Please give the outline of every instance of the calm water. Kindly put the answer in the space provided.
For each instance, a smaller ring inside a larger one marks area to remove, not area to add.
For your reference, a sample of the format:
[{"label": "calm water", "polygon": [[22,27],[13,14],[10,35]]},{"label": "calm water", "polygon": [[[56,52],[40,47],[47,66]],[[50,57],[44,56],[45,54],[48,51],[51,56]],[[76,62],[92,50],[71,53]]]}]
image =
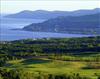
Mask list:
[{"label": "calm water", "polygon": [[2,41],[6,41],[17,40],[21,39],[36,38],[63,38],[68,37],[66,38],[73,37],[86,37],[90,35],[73,34],[69,34],[59,33],[55,33],[41,32],[32,32],[26,31],[12,30],[11,29],[17,28],[21,28],[34,22],[34,23],[43,22],[44,20],[29,19],[15,19],[7,18],[3,18],[1,19],[0,28],[0,40]]}]

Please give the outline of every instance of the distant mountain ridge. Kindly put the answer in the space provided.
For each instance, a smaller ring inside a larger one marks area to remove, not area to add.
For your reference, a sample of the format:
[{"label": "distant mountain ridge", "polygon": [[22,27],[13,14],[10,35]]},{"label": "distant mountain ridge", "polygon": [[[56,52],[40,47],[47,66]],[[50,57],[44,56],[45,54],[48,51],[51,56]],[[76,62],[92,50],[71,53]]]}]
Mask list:
[{"label": "distant mountain ridge", "polygon": [[68,11],[51,11],[39,10],[33,11],[25,10],[21,12],[13,14],[11,14],[4,17],[13,18],[21,18],[34,19],[48,19],[55,18],[61,16],[77,16],[86,15],[95,14],[99,12],[100,14],[100,8],[94,8],[96,9],[88,10],[82,10]]},{"label": "distant mountain ridge", "polygon": [[41,23],[34,23],[24,27],[23,30],[30,31],[35,31],[50,32],[54,32],[69,33],[78,33],[93,34],[100,34],[100,30],[99,32],[100,28],[100,13],[96,13],[96,14],[85,15],[79,16],[69,16],[59,17],[52,19],[50,19]]}]

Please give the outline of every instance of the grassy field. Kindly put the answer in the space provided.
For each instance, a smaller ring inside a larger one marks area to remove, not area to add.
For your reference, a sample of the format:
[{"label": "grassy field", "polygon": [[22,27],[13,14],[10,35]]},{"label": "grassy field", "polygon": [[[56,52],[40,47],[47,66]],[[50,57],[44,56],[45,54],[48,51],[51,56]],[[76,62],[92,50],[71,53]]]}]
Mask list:
[{"label": "grassy field", "polygon": [[39,72],[43,73],[54,74],[60,74],[58,75],[63,74],[69,74],[78,73],[83,76],[87,76],[92,78],[93,79],[97,79],[97,76],[100,75],[100,69],[96,68],[87,68],[87,66],[91,64],[95,64],[100,66],[100,62],[88,62],[72,61],[71,62],[69,61],[53,60],[52,60],[45,58],[36,58],[38,59],[34,58],[30,58],[32,59],[28,59],[14,60],[8,61],[4,67],[5,68],[11,69],[16,68],[24,69],[24,71],[32,73],[36,73],[35,74]]}]

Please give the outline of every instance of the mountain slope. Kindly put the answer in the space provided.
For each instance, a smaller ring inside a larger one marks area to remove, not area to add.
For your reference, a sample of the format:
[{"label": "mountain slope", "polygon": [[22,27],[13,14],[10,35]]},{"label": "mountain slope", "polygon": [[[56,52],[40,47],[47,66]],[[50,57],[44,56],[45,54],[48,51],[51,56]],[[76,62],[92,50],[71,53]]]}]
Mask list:
[{"label": "mountain slope", "polygon": [[48,11],[42,10],[30,11],[26,10],[18,13],[5,16],[5,17],[12,18],[26,18],[31,19],[29,18],[34,19],[46,19],[55,18],[59,16],[79,16],[83,15],[94,14],[100,12],[100,8],[95,8],[97,9],[89,10],[83,10],[69,11]]},{"label": "mountain slope", "polygon": [[23,30],[31,31],[35,31],[50,32],[56,32],[71,33],[82,33],[93,34],[94,32],[100,34],[99,29],[100,31],[100,13],[98,13],[96,14],[87,15],[81,16],[76,16],[72,17],[74,16],[59,17],[54,19],[50,19],[41,23],[34,23],[24,27]]}]

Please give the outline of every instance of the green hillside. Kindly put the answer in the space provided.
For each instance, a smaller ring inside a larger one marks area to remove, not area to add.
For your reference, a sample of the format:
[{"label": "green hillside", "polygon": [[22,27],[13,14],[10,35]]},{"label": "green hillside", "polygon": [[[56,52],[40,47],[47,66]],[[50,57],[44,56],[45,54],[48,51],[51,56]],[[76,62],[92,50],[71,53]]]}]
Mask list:
[{"label": "green hillside", "polygon": [[99,36],[97,37],[93,37],[75,38],[66,38],[56,39],[52,38],[36,39],[19,40],[7,42],[5,41],[0,42],[0,79],[100,79],[100,38]]}]

